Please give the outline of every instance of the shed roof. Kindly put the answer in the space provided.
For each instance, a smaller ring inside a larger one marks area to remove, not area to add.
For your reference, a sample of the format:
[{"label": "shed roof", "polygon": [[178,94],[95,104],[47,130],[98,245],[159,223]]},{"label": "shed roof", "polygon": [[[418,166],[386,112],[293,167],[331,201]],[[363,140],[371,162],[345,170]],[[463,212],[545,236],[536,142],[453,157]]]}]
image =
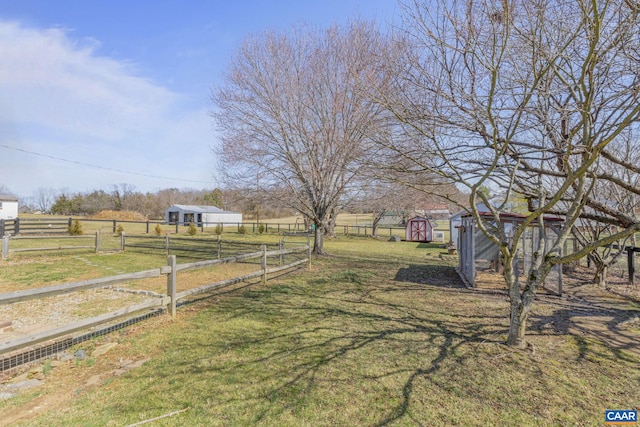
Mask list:
[{"label": "shed roof", "polygon": [[[528,216],[521,214],[517,213],[505,212],[500,212],[499,215],[500,219],[504,220],[523,221]],[[544,221],[553,222],[564,222],[563,218],[556,216],[547,215],[543,217]],[[485,218],[493,218],[493,214],[490,212],[478,212],[479,216]],[[473,216],[470,212],[462,215],[463,218],[467,218]]]}]

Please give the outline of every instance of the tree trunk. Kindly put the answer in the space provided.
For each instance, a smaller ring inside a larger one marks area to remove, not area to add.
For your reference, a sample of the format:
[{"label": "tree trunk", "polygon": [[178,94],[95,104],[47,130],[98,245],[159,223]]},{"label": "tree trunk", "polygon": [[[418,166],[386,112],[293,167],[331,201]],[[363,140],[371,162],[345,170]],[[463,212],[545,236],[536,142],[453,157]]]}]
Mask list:
[{"label": "tree trunk", "polygon": [[524,348],[526,345],[525,336],[529,310],[525,305],[520,302],[512,302],[511,305],[509,331],[507,345],[519,348]]},{"label": "tree trunk", "polygon": [[601,288],[606,288],[608,267],[605,263],[600,263],[602,264],[597,264],[597,270],[594,278],[594,282]]},{"label": "tree trunk", "polygon": [[[515,257],[502,254],[504,270],[503,274],[509,291],[510,311],[509,331],[506,344],[513,347],[522,348],[526,346],[525,336],[528,317],[533,300],[533,298],[524,298],[520,291],[520,283],[516,266],[516,261]],[[529,290],[531,284],[527,283]]]},{"label": "tree trunk", "polygon": [[608,268],[607,264],[604,260],[599,253],[595,252],[590,255],[591,260],[595,263],[596,270],[593,281],[602,288],[606,288],[606,284]]},{"label": "tree trunk", "polygon": [[336,220],[332,217],[326,224],[323,228],[324,232],[324,235],[331,237],[335,237],[335,226]]},{"label": "tree trunk", "polygon": [[372,237],[377,238],[378,236],[378,230],[379,222],[381,221],[382,217],[383,214],[376,214],[373,219],[372,226]]},{"label": "tree trunk", "polygon": [[317,255],[324,255],[326,254],[323,249],[323,240],[325,231],[323,226],[321,224],[315,223],[315,227],[314,234],[315,235],[313,249],[313,253]]}]

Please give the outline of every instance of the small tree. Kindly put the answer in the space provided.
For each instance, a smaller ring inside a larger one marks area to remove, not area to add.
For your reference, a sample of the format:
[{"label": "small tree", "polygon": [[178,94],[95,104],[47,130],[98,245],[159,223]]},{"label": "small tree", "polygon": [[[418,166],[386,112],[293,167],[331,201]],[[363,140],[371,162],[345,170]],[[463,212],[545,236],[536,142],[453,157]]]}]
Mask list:
[{"label": "small tree", "polygon": [[265,231],[265,225],[261,223],[258,226],[258,230],[259,234],[263,234]]},{"label": "small tree", "polygon": [[118,236],[122,236],[122,235],[124,232],[125,231],[123,226],[120,224],[118,224],[116,228],[116,232]]},{"label": "small tree", "polygon": [[188,226],[187,234],[190,236],[193,236],[197,234],[197,228],[194,223],[195,222],[191,221]]},{"label": "small tree", "polygon": [[245,226],[244,225],[240,225],[238,228],[238,233],[240,234],[244,234],[242,235],[246,234],[247,231]]},{"label": "small tree", "polygon": [[154,232],[156,236],[161,236],[162,234],[162,229],[160,225],[161,224],[156,224],[155,229],[154,227]]},{"label": "small tree", "polygon": [[68,227],[68,233],[71,235],[81,235],[83,234],[82,225],[80,221],[76,219],[77,220],[73,220],[72,224]]},{"label": "small tree", "polygon": [[221,235],[223,233],[223,229],[221,224],[217,224],[214,230],[214,233],[217,235]]}]

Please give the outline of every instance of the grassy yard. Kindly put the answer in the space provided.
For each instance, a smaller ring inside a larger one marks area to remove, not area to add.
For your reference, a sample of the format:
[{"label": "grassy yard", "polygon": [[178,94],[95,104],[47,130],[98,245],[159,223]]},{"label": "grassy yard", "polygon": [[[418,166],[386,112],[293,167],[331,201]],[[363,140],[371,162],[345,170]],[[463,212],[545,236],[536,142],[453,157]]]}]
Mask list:
[{"label": "grassy yard", "polygon": [[[345,237],[325,242],[331,256],[314,259],[312,271],[280,277],[262,286],[255,283],[179,311],[177,319],[157,318],[135,328],[103,338],[120,344],[105,355],[83,364],[68,362],[49,371],[45,377],[45,385],[14,399],[0,401],[0,413],[11,415],[16,425],[122,426],[181,410],[188,410],[150,424],[156,426],[251,426],[386,425],[475,426],[588,426],[603,425],[604,410],[640,408],[640,359],[634,352],[608,346],[594,334],[543,327],[545,318],[562,309],[567,301],[544,300],[535,307],[530,334],[531,348],[517,352],[502,345],[506,336],[508,305],[503,294],[473,292],[462,287],[453,270],[454,259],[435,246]],[[140,360],[151,359],[140,367],[122,374],[117,370],[123,360]],[[89,342],[87,351],[103,342]]]}]

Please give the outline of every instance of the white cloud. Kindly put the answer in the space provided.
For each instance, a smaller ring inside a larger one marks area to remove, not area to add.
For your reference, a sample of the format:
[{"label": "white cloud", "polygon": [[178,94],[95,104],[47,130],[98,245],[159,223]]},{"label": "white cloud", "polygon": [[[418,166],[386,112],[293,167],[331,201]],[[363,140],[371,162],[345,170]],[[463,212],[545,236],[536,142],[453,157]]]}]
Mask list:
[{"label": "white cloud", "polygon": [[70,38],[67,31],[56,29],[41,30],[26,28],[14,22],[0,22],[0,111],[2,115],[18,122],[40,124],[68,131],[101,136],[115,136],[135,127],[141,119],[162,113],[162,109],[176,101],[176,95],[140,77],[135,76],[133,66],[109,58],[96,55],[97,42],[86,39],[84,45]]},{"label": "white cloud", "polygon": [[[212,160],[209,148],[213,139],[209,118],[201,105],[191,107],[186,96],[171,91],[136,73],[133,63],[98,55],[100,42],[92,39],[74,40],[71,32],[60,28],[44,29],[27,28],[19,23],[0,21],[0,128],[1,142],[12,146],[112,168],[164,176],[179,175],[185,179],[210,180]],[[0,181],[14,191],[26,195],[40,187],[61,186],[82,191],[98,188],[106,182],[117,183],[128,182],[143,190],[172,186],[166,182],[125,175],[118,180],[114,173],[67,164],[45,158],[0,149],[0,157],[12,159],[12,167],[6,168]],[[173,174],[170,162],[176,162],[176,155],[192,167]],[[89,173],[78,188],[78,171],[82,169]],[[173,186],[186,186],[181,183],[173,183]],[[42,183],[42,179],[56,181]]]}]

